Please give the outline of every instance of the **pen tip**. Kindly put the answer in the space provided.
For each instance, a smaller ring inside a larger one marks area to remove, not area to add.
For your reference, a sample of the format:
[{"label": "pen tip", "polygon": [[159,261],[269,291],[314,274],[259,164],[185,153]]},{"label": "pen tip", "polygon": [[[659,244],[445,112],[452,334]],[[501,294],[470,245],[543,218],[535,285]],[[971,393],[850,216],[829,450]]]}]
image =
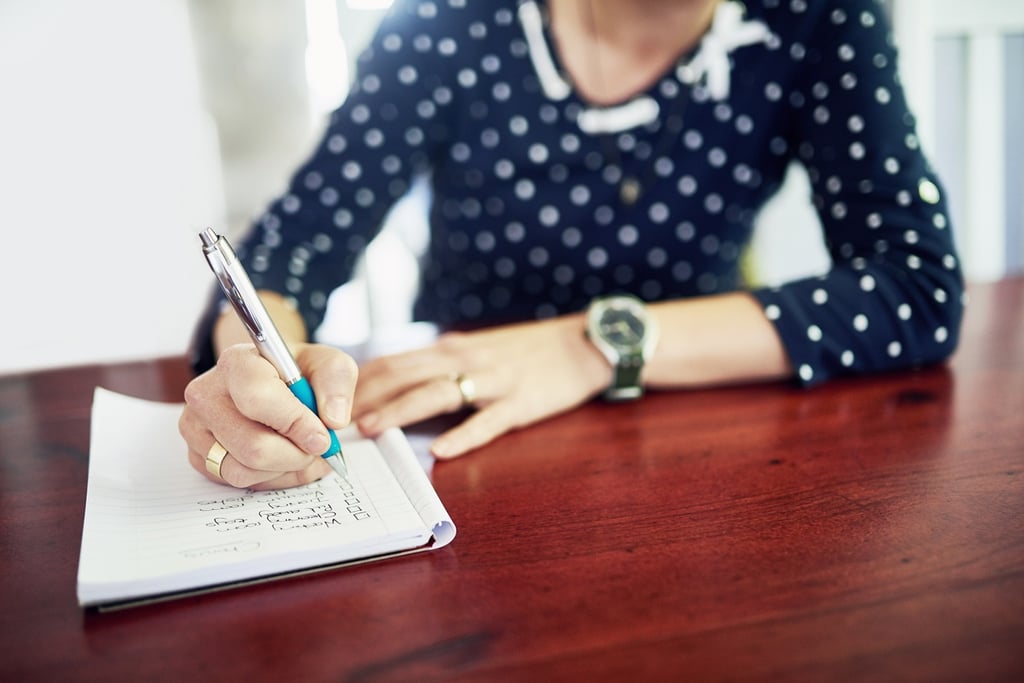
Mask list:
[{"label": "pen tip", "polygon": [[348,477],[348,469],[340,452],[338,452],[326,458],[325,459],[334,471],[345,483],[350,484]]}]

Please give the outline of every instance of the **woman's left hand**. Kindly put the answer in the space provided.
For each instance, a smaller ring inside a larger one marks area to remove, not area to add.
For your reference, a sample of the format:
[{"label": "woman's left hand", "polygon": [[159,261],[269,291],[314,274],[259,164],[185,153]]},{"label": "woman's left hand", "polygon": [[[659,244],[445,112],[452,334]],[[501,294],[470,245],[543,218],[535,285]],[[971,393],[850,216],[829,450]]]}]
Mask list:
[{"label": "woman's left hand", "polygon": [[376,359],[362,366],[355,396],[354,418],[363,433],[372,437],[392,426],[401,427],[467,407],[467,402],[477,409],[467,419],[443,434],[432,444],[432,453],[439,458],[454,458],[482,445],[511,430],[522,427],[580,405],[610,385],[612,368],[585,336],[583,316],[573,315],[549,320],[497,327],[474,332],[444,333],[435,344],[425,348]]}]

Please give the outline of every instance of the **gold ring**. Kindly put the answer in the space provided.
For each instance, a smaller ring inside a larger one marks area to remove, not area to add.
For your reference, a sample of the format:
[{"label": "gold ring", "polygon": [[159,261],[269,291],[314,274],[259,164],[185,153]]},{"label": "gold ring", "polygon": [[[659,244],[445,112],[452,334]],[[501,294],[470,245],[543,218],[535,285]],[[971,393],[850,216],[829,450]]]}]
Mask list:
[{"label": "gold ring", "polygon": [[224,460],[229,453],[219,441],[215,440],[208,452],[205,459],[205,463],[207,470],[218,478],[223,479],[221,472],[221,468]]},{"label": "gold ring", "polygon": [[470,406],[476,401],[477,395],[475,382],[461,373],[454,375],[453,380],[457,387],[461,397],[463,406]]}]

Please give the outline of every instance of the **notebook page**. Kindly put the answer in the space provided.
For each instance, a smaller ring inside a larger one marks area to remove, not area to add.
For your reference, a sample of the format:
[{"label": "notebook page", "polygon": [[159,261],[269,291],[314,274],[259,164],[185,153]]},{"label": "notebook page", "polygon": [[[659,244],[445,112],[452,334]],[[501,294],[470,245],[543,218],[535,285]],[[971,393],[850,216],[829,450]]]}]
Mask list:
[{"label": "notebook page", "polygon": [[94,399],[88,488],[78,578],[80,603],[84,605],[207,586],[418,547],[430,541],[430,532],[386,465],[374,440],[360,439],[354,430],[340,433],[349,470],[350,485],[333,475],[313,484],[283,491],[255,492],[234,489],[207,481],[189,466],[185,457],[185,445],[176,428],[181,405],[145,401],[97,388]]},{"label": "notebook page", "polygon": [[441,547],[451,542],[455,537],[456,529],[452,520],[426,475],[410,442],[398,428],[392,428],[381,434],[377,440],[381,453],[411,502],[424,522],[430,527],[435,538],[435,547]]}]

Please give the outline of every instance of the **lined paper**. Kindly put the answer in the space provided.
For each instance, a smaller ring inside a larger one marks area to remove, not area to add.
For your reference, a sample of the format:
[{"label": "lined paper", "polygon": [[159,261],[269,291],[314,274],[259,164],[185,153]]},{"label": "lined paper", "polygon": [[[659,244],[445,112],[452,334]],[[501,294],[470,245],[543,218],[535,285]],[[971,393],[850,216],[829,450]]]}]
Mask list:
[{"label": "lined paper", "polygon": [[88,488],[78,576],[78,599],[83,606],[202,588],[410,550],[446,545],[454,538],[455,528],[401,431],[391,430],[375,440],[362,438],[354,428],[339,432],[349,471],[348,484],[334,474],[306,486],[279,491],[258,492],[235,489],[210,482],[192,469],[185,458],[186,446],[176,428],[182,405],[147,401],[97,388],[94,395]]}]

